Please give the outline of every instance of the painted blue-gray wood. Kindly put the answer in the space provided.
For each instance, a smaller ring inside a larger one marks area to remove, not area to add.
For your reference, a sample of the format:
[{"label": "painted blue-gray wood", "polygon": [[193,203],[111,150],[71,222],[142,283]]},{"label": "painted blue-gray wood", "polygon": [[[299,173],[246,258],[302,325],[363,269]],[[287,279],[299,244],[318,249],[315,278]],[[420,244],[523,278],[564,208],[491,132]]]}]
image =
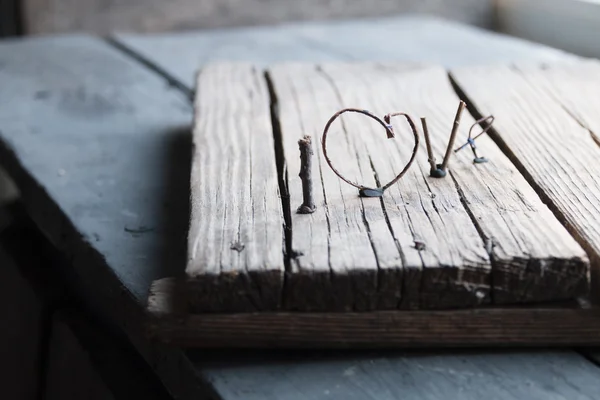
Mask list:
[{"label": "painted blue-gray wood", "polygon": [[[557,59],[562,53],[452,24],[435,21],[418,23],[414,18],[365,22],[322,24],[237,31],[150,37],[124,37],[116,39],[147,60],[150,66],[98,39],[76,36],[0,42],[0,163],[18,183],[29,211],[42,230],[72,260],[71,279],[82,300],[110,322],[124,330],[173,394],[183,399],[196,399],[206,392],[223,399],[279,398],[287,399],[350,398],[509,398],[588,399],[600,392],[600,369],[574,352],[555,353],[447,353],[435,355],[389,353],[349,353],[327,356],[303,353],[256,353],[246,356],[238,353],[194,354],[189,359],[178,349],[171,349],[146,341],[142,334],[143,305],[151,280],[184,272],[188,212],[191,108],[188,97],[194,72],[202,63],[216,59],[237,59],[269,63],[288,59],[317,60],[378,59],[378,54],[401,60],[425,61],[456,65],[465,57],[483,62]],[[174,88],[157,71],[176,79]],[[420,43],[406,48],[400,41]]]},{"label": "painted blue-gray wood", "polygon": [[481,64],[532,61],[554,61],[574,57],[559,50],[492,32],[431,17],[412,16],[358,20],[345,22],[318,22],[280,26],[155,35],[143,35],[127,34],[117,35],[115,39],[164,70],[179,81],[193,86],[195,72],[205,63],[218,60],[251,61],[261,65],[286,61],[409,61],[440,64],[449,67]]},{"label": "painted blue-gray wood", "polygon": [[[17,155],[21,164],[56,202],[81,234],[106,261],[121,282],[140,302],[145,298],[150,283],[155,279],[179,273],[185,260],[187,216],[185,191],[188,185],[189,167],[184,167],[190,144],[191,104],[180,91],[169,88],[163,79],[99,40],[85,37],[67,37],[4,42],[0,44],[0,129],[3,143]],[[171,196],[174,191],[184,196]]]},{"label": "painted blue-gray wood", "polygon": [[[231,356],[231,360],[201,361],[197,364],[202,373],[222,397],[228,399],[261,400],[316,400],[321,399],[370,400],[414,399],[429,400],[453,399],[470,400],[502,400],[513,399],[548,400],[597,399],[599,394],[598,368],[574,352],[521,352],[499,351],[439,353],[435,354],[388,352],[346,354],[337,352],[316,354],[299,353],[295,355],[272,355],[266,358],[264,354],[253,353]],[[208,359],[219,355],[197,354],[192,357]]]},{"label": "painted blue-gray wood", "polygon": [[191,106],[186,96],[170,86],[164,79],[99,39],[82,36],[5,41],[0,43],[0,163],[15,180],[30,214],[49,239],[65,254],[72,265],[67,271],[67,278],[83,305],[91,309],[107,323],[122,329],[144,357],[152,364],[171,391],[183,397],[194,397],[200,394],[194,371],[179,349],[164,348],[145,340],[143,326],[144,306],[150,282],[158,278],[183,273],[186,256],[186,235],[188,223]]}]

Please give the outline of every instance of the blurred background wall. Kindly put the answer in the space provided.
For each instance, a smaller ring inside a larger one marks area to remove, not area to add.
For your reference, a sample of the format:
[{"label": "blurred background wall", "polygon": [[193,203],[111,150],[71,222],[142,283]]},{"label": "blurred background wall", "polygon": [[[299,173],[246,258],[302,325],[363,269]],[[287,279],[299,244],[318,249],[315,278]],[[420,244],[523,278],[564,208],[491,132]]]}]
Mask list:
[{"label": "blurred background wall", "polygon": [[[296,21],[389,16],[405,13],[429,14],[484,27],[491,27],[494,23],[493,0],[0,0],[0,15],[4,15],[4,32],[15,30],[27,34],[40,34],[82,31],[104,34],[117,31],[156,32],[269,24]],[[13,20],[19,15],[19,20]]]},{"label": "blurred background wall", "polygon": [[533,41],[542,43],[577,54],[590,57],[600,57],[600,0],[496,0],[497,6],[497,20],[499,29],[503,32]]}]

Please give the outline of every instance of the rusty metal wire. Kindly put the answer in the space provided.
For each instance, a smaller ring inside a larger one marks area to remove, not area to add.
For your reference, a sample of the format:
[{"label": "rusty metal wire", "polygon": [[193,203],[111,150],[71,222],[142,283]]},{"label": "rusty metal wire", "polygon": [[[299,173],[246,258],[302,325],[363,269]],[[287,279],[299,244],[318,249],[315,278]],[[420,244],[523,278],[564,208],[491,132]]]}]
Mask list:
[{"label": "rusty metal wire", "polygon": [[414,146],[411,158],[398,175],[392,180],[383,186],[375,189],[383,192],[402,178],[414,161],[419,147],[419,137],[417,129],[412,119],[408,114],[400,112],[388,114],[384,116],[383,120],[370,112],[366,110],[354,108],[346,108],[337,112],[330,118],[325,127],[321,139],[324,157],[328,165],[337,176],[345,182],[361,190],[368,189],[372,189],[357,183],[353,182],[349,179],[345,177],[334,167],[332,162],[328,155],[327,148],[327,137],[329,129],[333,122],[341,115],[347,112],[352,112],[362,114],[371,118],[378,122],[385,130],[388,138],[394,138],[395,134],[391,122],[391,118],[398,116],[405,117],[414,135]]},{"label": "rusty metal wire", "polygon": [[[489,115],[489,116],[481,118],[474,122],[472,126],[470,127],[467,142],[462,145],[454,150],[454,152],[458,152],[470,144],[473,149],[474,147],[474,141],[481,136],[489,131],[495,119],[494,115]],[[481,132],[474,137],[472,137],[472,133],[473,129],[483,123],[486,123],[487,125]]]}]

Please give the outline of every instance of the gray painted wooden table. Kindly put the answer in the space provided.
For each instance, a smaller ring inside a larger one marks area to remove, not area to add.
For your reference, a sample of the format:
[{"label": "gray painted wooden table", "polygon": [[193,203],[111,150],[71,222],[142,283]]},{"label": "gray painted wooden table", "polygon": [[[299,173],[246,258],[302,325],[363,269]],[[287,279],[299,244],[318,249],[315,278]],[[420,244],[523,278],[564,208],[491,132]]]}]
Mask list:
[{"label": "gray painted wooden table", "polygon": [[65,36],[0,42],[0,163],[17,183],[29,214],[50,241],[70,259],[69,284],[86,307],[107,324],[123,331],[167,388],[176,398],[197,399],[206,396],[227,399],[321,399],[464,398],[593,399],[600,393],[600,372],[593,352],[566,350],[559,351],[483,350],[476,352],[253,352],[190,352],[149,342],[143,334],[143,307],[151,281],[184,272],[189,190],[191,104],[193,73],[204,63],[220,59],[253,61],[262,64],[288,60],[326,61],[345,60],[400,60],[436,63],[450,67],[479,64],[556,60],[571,57],[563,52],[435,19],[398,18],[373,20],[151,36],[117,35],[107,40],[86,36]]}]

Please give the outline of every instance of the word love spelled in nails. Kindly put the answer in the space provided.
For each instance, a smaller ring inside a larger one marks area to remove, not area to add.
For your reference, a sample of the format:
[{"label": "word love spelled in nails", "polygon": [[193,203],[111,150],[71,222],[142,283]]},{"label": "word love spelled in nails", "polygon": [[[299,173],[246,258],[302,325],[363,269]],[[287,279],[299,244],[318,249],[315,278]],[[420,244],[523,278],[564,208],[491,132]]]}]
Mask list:
[{"label": "word love spelled in nails", "polygon": [[[420,139],[418,131],[414,121],[408,113],[398,112],[386,114],[383,119],[366,110],[357,108],[345,108],[335,113],[328,121],[321,136],[322,153],[329,167],[343,181],[357,188],[361,197],[382,197],[386,189],[396,183],[404,176],[415,160],[419,147]],[[384,129],[389,140],[396,137],[392,122],[392,118],[400,116],[405,118],[412,132],[414,145],[410,159],[402,169],[391,181],[379,187],[372,188],[353,181],[343,175],[334,165],[328,153],[328,133],[333,123],[344,113],[357,113],[368,117],[379,123]],[[491,128],[495,117],[489,116],[478,120],[470,127],[466,143],[453,150],[454,145],[459,129],[462,114],[466,106],[464,102],[460,101],[454,120],[451,132],[442,163],[437,165],[433,151],[426,118],[420,118],[428,156],[428,162],[430,166],[430,177],[437,178],[442,178],[446,176],[451,155],[468,146],[472,149],[475,158],[473,162],[478,164],[488,162],[486,158],[478,155],[475,140],[484,134]],[[303,203],[298,209],[297,213],[312,213],[317,209],[313,199],[311,167],[312,145],[310,136],[306,136],[299,141],[301,164],[301,170],[299,175],[302,181],[303,197]],[[473,131],[476,126],[482,126],[483,130],[473,137]]]}]

